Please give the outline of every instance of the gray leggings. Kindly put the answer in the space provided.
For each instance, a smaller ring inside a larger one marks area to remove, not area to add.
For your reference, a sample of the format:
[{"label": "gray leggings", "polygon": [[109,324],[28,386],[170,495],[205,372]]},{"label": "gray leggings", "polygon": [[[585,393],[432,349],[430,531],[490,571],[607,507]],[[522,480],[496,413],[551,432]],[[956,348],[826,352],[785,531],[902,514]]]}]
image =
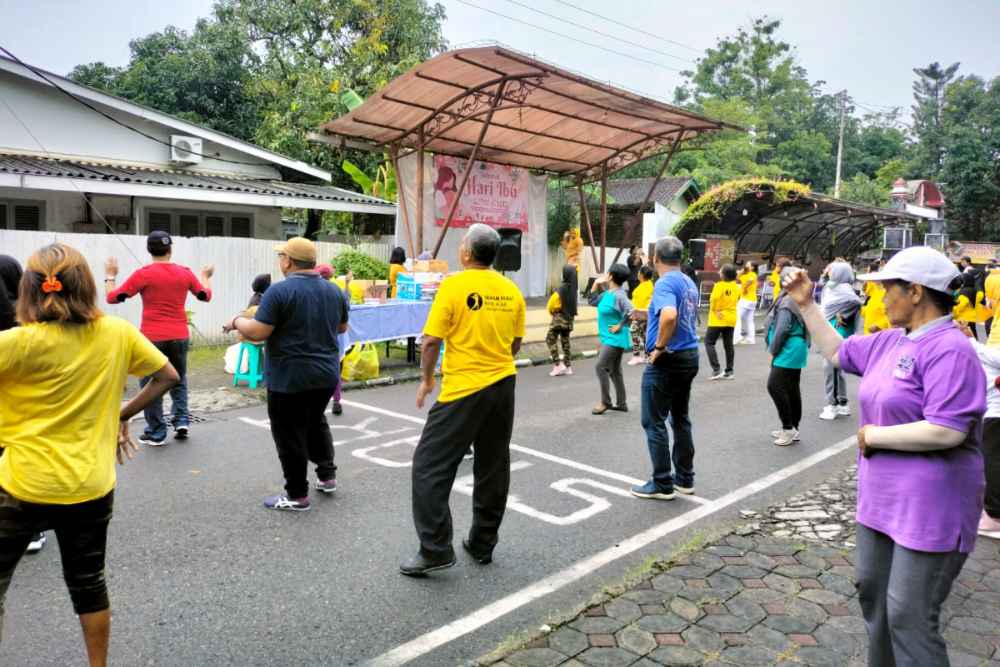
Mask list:
[{"label": "gray leggings", "polygon": [[957,551],[938,553],[911,550],[896,544],[888,535],[857,524],[856,572],[860,603],[869,635],[868,666],[873,667],[947,667],[949,663],[945,642],[940,633],[939,622],[940,610],[968,555]]},{"label": "gray leggings", "polygon": [[[596,373],[599,380],[601,392],[601,402],[608,407],[618,407],[626,405],[626,394],[621,365],[624,349],[609,345],[601,345],[597,359]],[[610,387],[610,381],[614,381],[616,396],[618,400],[615,404],[611,400]]]},{"label": "gray leggings", "polygon": [[846,406],[848,403],[846,382],[844,373],[838,368],[828,361],[824,360],[824,374],[826,399],[827,405],[836,406]]}]

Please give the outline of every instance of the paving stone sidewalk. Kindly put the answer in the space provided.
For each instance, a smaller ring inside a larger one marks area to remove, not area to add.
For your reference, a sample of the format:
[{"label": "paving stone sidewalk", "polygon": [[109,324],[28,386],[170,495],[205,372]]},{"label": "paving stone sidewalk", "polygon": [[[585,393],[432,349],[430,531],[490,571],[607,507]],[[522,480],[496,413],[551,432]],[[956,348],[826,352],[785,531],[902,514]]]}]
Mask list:
[{"label": "paving stone sidewalk", "polygon": [[[483,662],[501,667],[596,667],[672,665],[769,665],[778,663],[823,666],[863,666],[867,640],[854,585],[853,518],[855,471],[853,467],[809,491],[763,512],[743,511],[747,523],[721,539],[669,563],[659,573],[590,608],[572,620],[499,659],[496,655]],[[1000,667],[1000,542],[982,538],[964,568],[942,613],[953,666],[984,665]]]}]

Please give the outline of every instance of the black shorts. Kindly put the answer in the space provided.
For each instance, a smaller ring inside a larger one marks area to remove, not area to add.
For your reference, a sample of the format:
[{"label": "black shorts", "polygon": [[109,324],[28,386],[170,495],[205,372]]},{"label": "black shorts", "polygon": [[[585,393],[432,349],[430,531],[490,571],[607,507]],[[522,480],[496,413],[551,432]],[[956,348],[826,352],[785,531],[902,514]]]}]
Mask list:
[{"label": "black shorts", "polygon": [[38,533],[50,530],[54,531],[58,541],[65,580],[68,586],[75,612],[81,614],[102,611],[110,607],[104,573],[108,524],[112,515],[114,491],[96,500],[70,505],[40,504],[21,501],[0,488],[0,615],[5,596],[15,569],[29,543]]}]

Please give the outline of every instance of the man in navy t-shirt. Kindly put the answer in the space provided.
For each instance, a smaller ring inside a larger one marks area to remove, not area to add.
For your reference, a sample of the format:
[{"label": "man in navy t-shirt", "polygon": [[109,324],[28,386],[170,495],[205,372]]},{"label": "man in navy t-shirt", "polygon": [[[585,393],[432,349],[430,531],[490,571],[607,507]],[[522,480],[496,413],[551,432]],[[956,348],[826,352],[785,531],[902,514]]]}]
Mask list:
[{"label": "man in navy t-shirt", "polygon": [[311,460],[316,466],[317,477],[316,490],[332,494],[336,488],[333,441],[325,415],[326,407],[338,384],[340,367],[337,335],[346,331],[348,324],[348,303],[340,289],[322,278],[316,271],[316,248],[312,242],[303,238],[294,238],[276,247],[282,272],[287,278],[267,289],[253,319],[237,316],[226,330],[238,329],[250,341],[266,341],[265,371],[268,390],[268,412],[272,434],[286,481],[286,493],[265,498],[264,505],[269,509],[300,511],[311,509],[308,494],[308,464]]},{"label": "man in navy t-shirt", "polygon": [[[648,311],[646,346],[649,363],[644,372],[641,387],[642,404],[641,421],[646,434],[653,472],[649,482],[630,488],[634,496],[671,501],[677,493],[694,494],[694,447],[689,416],[689,404],[691,385],[698,371],[698,337],[697,332],[698,290],[693,281],[680,270],[684,244],[674,236],[667,236],[656,242],[654,262],[659,275]],[[672,454],[666,424],[669,417],[674,435],[674,446]]]}]

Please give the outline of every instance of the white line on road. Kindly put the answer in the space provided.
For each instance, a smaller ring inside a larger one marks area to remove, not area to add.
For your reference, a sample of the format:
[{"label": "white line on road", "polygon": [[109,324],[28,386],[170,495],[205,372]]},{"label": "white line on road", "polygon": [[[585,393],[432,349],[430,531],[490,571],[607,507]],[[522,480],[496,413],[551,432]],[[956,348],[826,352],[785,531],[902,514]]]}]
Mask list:
[{"label": "white line on road", "polygon": [[[632,485],[642,485],[646,481],[639,479],[594,467],[587,464],[512,443],[509,449],[582,471]],[[415,423],[424,424],[424,419],[357,402],[342,400],[342,404],[361,409]],[[698,496],[677,494],[680,499],[701,504],[708,504],[709,500]]]},{"label": "white line on road", "polygon": [[581,579],[613,561],[633,553],[666,536],[783,481],[855,445],[855,437],[850,437],[805,458],[776,472],[759,479],[680,516],[657,525],[535,583],[411,641],[401,645],[373,659],[369,664],[373,667],[393,667],[404,664],[460,637],[470,633],[517,609]]}]

